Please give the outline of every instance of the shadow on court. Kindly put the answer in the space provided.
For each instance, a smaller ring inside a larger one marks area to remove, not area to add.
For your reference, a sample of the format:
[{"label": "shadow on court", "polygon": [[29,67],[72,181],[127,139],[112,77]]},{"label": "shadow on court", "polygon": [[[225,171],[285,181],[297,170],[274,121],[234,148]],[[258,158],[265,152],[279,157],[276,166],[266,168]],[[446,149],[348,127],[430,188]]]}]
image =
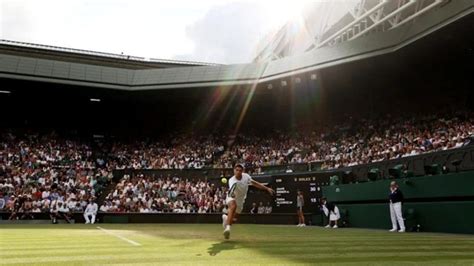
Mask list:
[{"label": "shadow on court", "polygon": [[221,242],[212,244],[212,246],[208,248],[208,252],[210,256],[215,256],[221,252],[223,251],[236,249],[235,248],[236,244],[234,241],[223,241]]}]

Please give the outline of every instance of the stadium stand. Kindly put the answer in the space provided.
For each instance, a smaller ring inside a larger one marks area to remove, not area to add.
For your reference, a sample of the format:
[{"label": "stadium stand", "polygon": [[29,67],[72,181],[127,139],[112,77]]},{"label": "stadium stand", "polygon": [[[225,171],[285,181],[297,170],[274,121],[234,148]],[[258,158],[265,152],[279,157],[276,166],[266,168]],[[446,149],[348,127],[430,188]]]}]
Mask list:
[{"label": "stadium stand", "polygon": [[145,176],[143,174],[135,177],[126,176],[118,183],[113,191],[105,199],[99,211],[108,212],[129,212],[152,213],[166,213],[170,212],[177,213],[205,213],[222,212],[225,206],[224,202],[226,194],[226,187],[217,186],[205,180],[197,181],[178,178],[180,177],[166,177],[168,178]]},{"label": "stadium stand", "polygon": [[217,165],[223,168],[229,167],[238,161],[246,161],[251,168],[258,168],[264,166],[296,163],[323,162],[322,169],[332,169],[416,155],[431,152],[461,147],[469,143],[469,138],[474,132],[474,122],[472,113],[461,113],[450,116],[442,116],[432,115],[415,118],[393,117],[385,117],[381,119],[371,120],[364,119],[351,121],[318,131],[304,134],[298,133],[293,136],[288,134],[275,134],[264,138],[256,136],[239,136],[235,144],[220,157]]},{"label": "stadium stand", "polygon": [[112,168],[107,167],[101,153],[89,143],[63,138],[53,134],[18,134],[6,133],[2,135],[0,158],[0,192],[5,203],[1,208],[12,212],[11,219],[17,218],[16,213],[28,213],[49,212],[50,208],[57,206],[60,202],[65,204],[72,210],[81,212],[87,204],[88,199],[92,197],[98,197],[103,189],[109,184],[112,177]]},{"label": "stadium stand", "polygon": [[[459,148],[469,145],[474,131],[474,115],[469,112],[457,112],[451,115],[434,115],[405,119],[401,117],[372,120],[356,120],[337,125],[324,131],[301,134],[280,133],[268,136],[238,135],[231,146],[224,143],[225,136],[214,137],[178,136],[171,140],[128,143],[116,141],[103,145],[79,139],[69,139],[53,134],[22,134],[4,133],[0,153],[0,187],[4,204],[3,209],[13,212],[48,212],[51,207],[63,201],[72,211],[82,211],[90,197],[98,197],[113,178],[112,171],[116,169],[178,169],[231,168],[237,162],[245,162],[249,168],[256,173],[262,172],[262,167],[274,165],[288,165],[295,163],[322,162],[321,170],[334,169],[408,157],[433,152]],[[99,210],[109,212],[166,212],[205,213],[222,211],[224,190],[206,181],[195,182],[177,177],[158,178],[126,176],[106,197]]]}]

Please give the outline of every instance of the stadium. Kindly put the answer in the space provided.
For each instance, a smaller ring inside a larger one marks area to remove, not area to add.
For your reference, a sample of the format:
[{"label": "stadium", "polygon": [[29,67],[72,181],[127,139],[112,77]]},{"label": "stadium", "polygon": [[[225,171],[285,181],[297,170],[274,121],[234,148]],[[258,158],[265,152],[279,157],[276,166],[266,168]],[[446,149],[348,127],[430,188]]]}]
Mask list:
[{"label": "stadium", "polygon": [[182,60],[168,60],[5,39],[0,42],[0,265],[234,265],[300,264],[319,265],[474,265],[474,2],[469,0],[358,0],[345,5],[331,1],[316,1],[306,6],[299,22],[289,21],[264,38],[251,62],[240,64],[227,64]]}]

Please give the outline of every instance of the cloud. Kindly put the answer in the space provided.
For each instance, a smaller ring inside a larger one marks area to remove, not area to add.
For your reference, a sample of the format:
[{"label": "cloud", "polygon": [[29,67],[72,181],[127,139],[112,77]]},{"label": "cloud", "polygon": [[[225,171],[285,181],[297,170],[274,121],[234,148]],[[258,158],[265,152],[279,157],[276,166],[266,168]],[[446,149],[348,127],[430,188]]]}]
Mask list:
[{"label": "cloud", "polygon": [[[257,45],[275,24],[275,18],[282,17],[283,8],[278,9],[280,13],[275,12],[278,0],[262,0],[258,1],[244,0],[184,0],[162,1],[140,0],[131,1],[123,0],[0,0],[0,37],[5,39],[95,51],[126,54],[154,58],[175,59],[222,63],[242,63],[251,61],[257,52]],[[304,0],[280,0],[280,8],[290,2]]]},{"label": "cloud", "polygon": [[12,1],[1,1],[0,6],[0,38],[6,38],[10,36],[14,36],[20,40],[28,40],[31,35],[31,29],[35,29],[35,21],[33,17],[29,16],[31,12],[31,6],[23,5],[23,3],[19,1],[18,2]]},{"label": "cloud", "polygon": [[122,53],[146,57],[165,58],[170,58],[177,53],[190,52],[192,47],[186,41],[185,35],[186,19],[197,19],[200,10],[195,8],[188,10],[181,10],[179,4],[171,4],[159,1],[136,0],[132,2],[125,0],[41,0],[1,0],[0,19],[1,37],[5,39],[80,49],[114,53]]},{"label": "cloud", "polygon": [[262,39],[267,32],[268,27],[264,10],[263,6],[254,4],[249,2],[235,2],[213,7],[209,10],[204,17],[194,22],[186,28],[186,35],[194,46],[192,53],[188,54],[178,54],[173,58],[208,62],[229,63],[246,63],[251,61],[255,55],[258,42]]}]

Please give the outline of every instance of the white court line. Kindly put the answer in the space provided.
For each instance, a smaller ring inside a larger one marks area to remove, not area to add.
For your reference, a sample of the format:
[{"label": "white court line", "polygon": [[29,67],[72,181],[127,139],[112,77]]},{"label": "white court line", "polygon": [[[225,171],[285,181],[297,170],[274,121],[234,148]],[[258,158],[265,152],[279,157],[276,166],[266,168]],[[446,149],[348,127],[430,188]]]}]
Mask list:
[{"label": "white court line", "polygon": [[114,233],[99,226],[97,226],[97,228],[105,233],[116,237],[131,244],[135,246],[141,246],[141,244],[139,243],[124,237],[119,235],[115,234]]}]

